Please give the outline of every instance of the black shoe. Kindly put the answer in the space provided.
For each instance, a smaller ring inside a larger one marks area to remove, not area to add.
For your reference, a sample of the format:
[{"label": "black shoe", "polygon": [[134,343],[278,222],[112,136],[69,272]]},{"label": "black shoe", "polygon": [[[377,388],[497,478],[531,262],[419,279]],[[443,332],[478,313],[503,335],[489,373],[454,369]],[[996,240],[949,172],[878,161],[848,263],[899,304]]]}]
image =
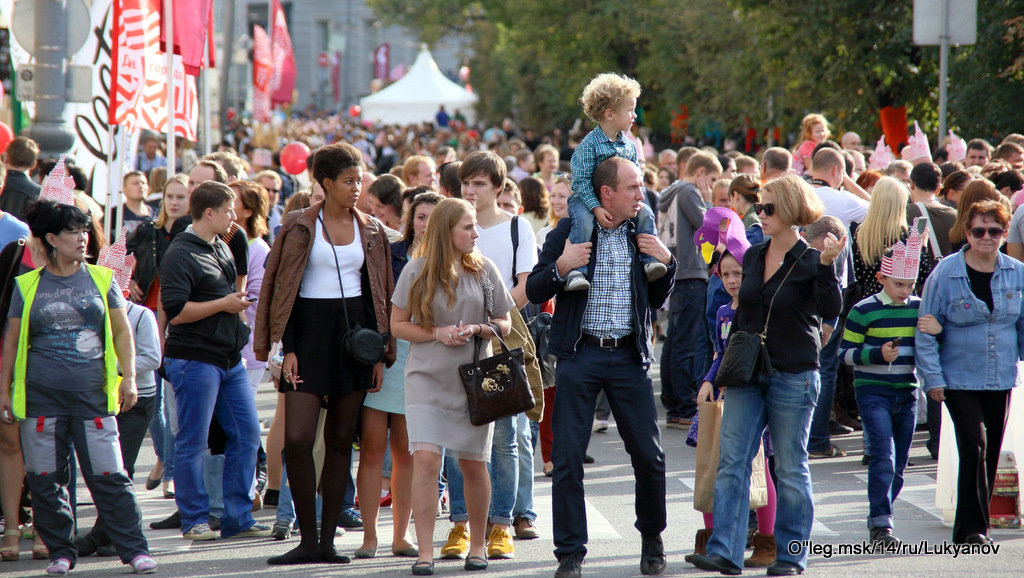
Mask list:
[{"label": "black shoe", "polygon": [[284,554],[272,557],[267,560],[268,565],[287,565],[312,564],[321,562],[321,554],[315,551],[311,552],[297,547]]},{"label": "black shoe", "polygon": [[162,520],[150,524],[151,529],[155,529],[159,530],[166,529],[181,529],[181,516],[180,511],[175,511],[172,515]]},{"label": "black shoe", "polygon": [[585,454],[583,461],[584,464],[591,464],[595,463],[595,459],[591,456],[589,454]]},{"label": "black shoe", "polygon": [[870,537],[872,543],[878,543],[883,546],[887,546],[890,544],[894,544],[898,545],[901,541],[893,535],[891,528],[887,527],[879,527],[871,530]]},{"label": "black shoe", "polygon": [[784,575],[798,575],[803,573],[803,568],[794,563],[782,560],[778,560],[767,568],[767,575],[775,576]]},{"label": "black shoe", "polygon": [[258,466],[256,479],[257,479],[256,493],[261,494],[266,489],[267,481],[267,466],[266,462],[264,462]]},{"label": "black shoe", "polygon": [[413,564],[411,571],[412,575],[423,576],[429,576],[434,574],[434,561],[420,561]]},{"label": "black shoe", "polygon": [[978,533],[969,535],[965,538],[964,543],[969,544],[979,544],[981,545],[992,544],[993,542],[991,538],[984,534]]},{"label": "black shoe", "polygon": [[843,435],[847,435],[853,433],[854,429],[853,428],[833,421],[829,423],[829,433],[836,436]]},{"label": "black shoe", "polygon": [[277,507],[279,500],[279,490],[267,489],[264,495],[263,502],[264,507]]},{"label": "black shoe", "polygon": [[340,511],[337,526],[347,529],[363,529],[363,523],[360,513],[353,508],[345,508]]},{"label": "black shoe", "polygon": [[477,556],[468,556],[464,564],[464,570],[469,571],[479,571],[487,569],[488,565],[488,561],[485,558]]},{"label": "black shoe", "polygon": [[220,518],[209,514],[208,519],[208,524],[211,530],[215,532],[220,531],[221,527],[221,522]]},{"label": "black shoe", "polygon": [[101,545],[95,538],[91,531],[80,535],[73,541],[78,552],[78,557],[88,557],[95,553]]},{"label": "black shoe", "polygon": [[742,569],[720,555],[708,555],[694,554],[691,559],[691,563],[698,568],[711,571],[717,571],[724,575],[742,575]]},{"label": "black shoe", "polygon": [[864,454],[862,457],[861,461],[861,465],[868,466],[870,462],[870,457],[868,454]]},{"label": "black shoe", "polygon": [[347,564],[351,562],[350,557],[338,554],[333,546],[328,549],[320,551],[320,558],[322,562],[332,564]]},{"label": "black shoe", "polygon": [[657,575],[662,573],[667,568],[666,559],[661,534],[642,538],[641,558],[640,565],[642,574],[647,575]]},{"label": "black shoe", "polygon": [[581,576],[582,557],[578,555],[568,555],[560,559],[558,568],[554,574],[555,578],[576,577]]}]

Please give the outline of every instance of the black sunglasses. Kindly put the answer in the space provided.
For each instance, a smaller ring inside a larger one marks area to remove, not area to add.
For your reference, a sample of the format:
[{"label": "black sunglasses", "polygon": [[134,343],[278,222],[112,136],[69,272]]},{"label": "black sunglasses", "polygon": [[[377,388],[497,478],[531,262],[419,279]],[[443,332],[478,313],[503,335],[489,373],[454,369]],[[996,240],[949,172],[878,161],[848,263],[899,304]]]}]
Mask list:
[{"label": "black sunglasses", "polygon": [[1004,234],[1005,230],[1000,227],[975,227],[968,230],[970,234],[974,239],[983,239],[987,233],[990,238],[999,238]]},{"label": "black sunglasses", "polygon": [[766,216],[772,216],[775,211],[775,207],[774,203],[755,203],[753,206],[756,214],[762,213]]}]

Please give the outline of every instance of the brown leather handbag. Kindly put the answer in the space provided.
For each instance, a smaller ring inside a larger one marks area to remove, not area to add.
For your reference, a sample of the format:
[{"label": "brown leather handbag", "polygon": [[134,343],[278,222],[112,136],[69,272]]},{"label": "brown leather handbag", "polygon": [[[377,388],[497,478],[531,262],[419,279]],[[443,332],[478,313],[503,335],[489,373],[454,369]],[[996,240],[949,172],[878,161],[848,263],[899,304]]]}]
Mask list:
[{"label": "brown leather handbag", "polygon": [[500,331],[494,323],[487,323],[501,343],[502,353],[480,360],[480,354],[484,341],[478,336],[474,336],[474,355],[473,362],[459,366],[459,375],[467,395],[471,423],[475,426],[482,426],[500,419],[526,411],[534,407],[535,403],[526,374],[523,347],[509,349],[500,335]]}]

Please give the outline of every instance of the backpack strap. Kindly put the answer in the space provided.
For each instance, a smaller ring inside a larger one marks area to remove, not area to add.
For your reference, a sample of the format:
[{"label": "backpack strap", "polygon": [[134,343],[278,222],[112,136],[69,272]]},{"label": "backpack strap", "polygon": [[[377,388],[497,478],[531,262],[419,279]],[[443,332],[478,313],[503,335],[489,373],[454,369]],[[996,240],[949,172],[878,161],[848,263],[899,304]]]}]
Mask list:
[{"label": "backpack strap", "polygon": [[513,287],[518,286],[517,267],[517,255],[519,243],[519,236],[518,225],[519,215],[512,216],[510,231],[513,251],[512,268]]}]

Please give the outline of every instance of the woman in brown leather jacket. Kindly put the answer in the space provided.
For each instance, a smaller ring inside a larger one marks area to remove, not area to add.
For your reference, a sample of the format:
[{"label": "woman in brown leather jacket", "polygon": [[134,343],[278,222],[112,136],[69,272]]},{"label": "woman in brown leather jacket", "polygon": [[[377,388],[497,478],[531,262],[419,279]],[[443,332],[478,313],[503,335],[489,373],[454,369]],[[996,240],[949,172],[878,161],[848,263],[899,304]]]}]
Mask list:
[{"label": "woman in brown leather jacket", "polygon": [[[393,364],[396,344],[390,334],[391,295],[394,283],[390,266],[390,248],[382,223],[354,208],[360,192],[362,163],[357,149],[345,143],[322,147],[314,153],[313,176],[327,194],[325,200],[286,216],[267,261],[255,323],[254,352],[258,360],[267,360],[271,342],[282,340],[284,358],[279,389],[285,393],[285,462],[302,538],[297,548],[267,561],[272,564],[296,564],[316,562],[346,563],[350,559],[335,552],[333,541],[350,467],[352,443],[358,416],[366,392],[379,390],[385,365]],[[345,351],[346,315],[352,325],[375,330],[387,337],[383,359],[372,366],[358,362]],[[323,503],[321,528],[318,542],[315,503],[317,484],[312,453],[319,410],[325,401],[327,410],[324,431],[327,452],[320,482]]]}]

